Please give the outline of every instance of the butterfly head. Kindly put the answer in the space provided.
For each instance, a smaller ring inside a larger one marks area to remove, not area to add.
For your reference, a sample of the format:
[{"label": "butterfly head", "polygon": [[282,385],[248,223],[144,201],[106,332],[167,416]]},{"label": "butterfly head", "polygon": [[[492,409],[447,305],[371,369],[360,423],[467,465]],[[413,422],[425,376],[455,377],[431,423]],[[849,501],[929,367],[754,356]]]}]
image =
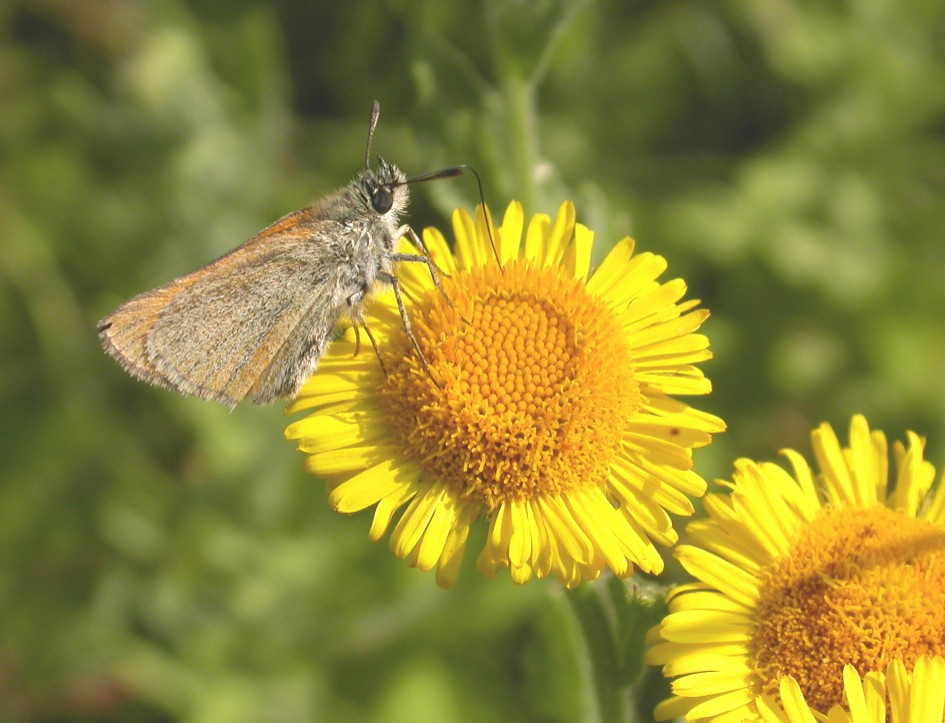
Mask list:
[{"label": "butterfly head", "polygon": [[396,219],[405,211],[409,200],[409,192],[406,175],[396,166],[379,157],[377,170],[368,169],[363,172],[356,181],[355,185],[358,192],[368,209],[378,216]]}]

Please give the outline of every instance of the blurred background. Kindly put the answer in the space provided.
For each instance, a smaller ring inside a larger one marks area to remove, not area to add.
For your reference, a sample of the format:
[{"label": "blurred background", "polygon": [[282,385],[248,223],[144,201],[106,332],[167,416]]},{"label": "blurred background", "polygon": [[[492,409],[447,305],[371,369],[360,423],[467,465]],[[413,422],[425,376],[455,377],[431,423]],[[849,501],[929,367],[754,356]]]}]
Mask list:
[{"label": "blurred background", "polygon": [[[945,4],[938,2],[578,2],[570,0],[445,2],[398,0],[309,3],[295,1],[7,0],[0,13],[0,721],[594,721],[586,671],[574,652],[581,645],[557,582],[516,586],[475,572],[473,540],[458,587],[447,593],[367,539],[369,514],[349,518],[329,512],[322,484],[302,472],[302,458],[281,435],[287,421],[279,407],[227,409],[134,382],[100,351],[94,323],[127,297],[194,269],[351,178],[362,165],[368,111],[375,97],[383,110],[373,149],[411,174],[461,162],[477,167],[494,210],[520,198],[531,215],[574,199],[579,219],[597,232],[597,258],[625,234],[669,260],[667,279],[681,275],[713,314],[706,327],[717,358],[704,366],[716,391],[693,405],[723,416],[730,430],[695,457],[706,478],[727,477],[736,456],[770,458],[787,445],[809,453],[809,428],[829,420],[843,437],[855,411],[898,440],[908,428],[928,437],[928,455],[940,469],[945,459]],[[449,229],[450,209],[479,201],[474,181],[464,178],[415,188],[409,221]],[[640,721],[665,692],[652,672],[637,689]]]}]

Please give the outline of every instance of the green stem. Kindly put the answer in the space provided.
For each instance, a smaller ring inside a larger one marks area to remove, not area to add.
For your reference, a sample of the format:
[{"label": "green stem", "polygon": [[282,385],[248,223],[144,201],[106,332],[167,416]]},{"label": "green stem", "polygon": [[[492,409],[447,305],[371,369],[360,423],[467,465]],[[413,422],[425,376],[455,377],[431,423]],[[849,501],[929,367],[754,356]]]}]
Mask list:
[{"label": "green stem", "polygon": [[582,631],[591,668],[595,690],[600,723],[623,723],[627,720],[628,702],[625,688],[620,684],[618,673],[619,669],[619,653],[616,646],[616,636],[604,603],[595,586],[591,584],[585,584],[569,592],[567,596]]},{"label": "green stem", "polygon": [[538,153],[538,138],[537,117],[533,85],[528,79],[522,78],[514,73],[507,73],[502,84],[502,91],[507,118],[509,156],[515,179],[515,191],[526,209],[533,213],[537,211],[537,195],[535,181],[535,169]]}]

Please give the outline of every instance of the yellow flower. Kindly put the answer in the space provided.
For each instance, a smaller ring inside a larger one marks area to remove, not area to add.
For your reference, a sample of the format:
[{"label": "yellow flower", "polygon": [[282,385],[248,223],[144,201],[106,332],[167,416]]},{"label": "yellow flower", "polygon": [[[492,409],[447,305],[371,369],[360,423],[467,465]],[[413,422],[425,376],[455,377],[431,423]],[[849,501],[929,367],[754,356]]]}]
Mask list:
[{"label": "yellow flower", "polygon": [[656,644],[648,653],[648,663],[663,665],[664,674],[673,678],[673,697],[656,707],[658,719],[685,715],[688,720],[740,721],[758,719],[757,698],[777,693],[784,677],[791,676],[813,710],[826,711],[843,702],[844,666],[850,664],[860,675],[883,670],[898,658],[910,671],[919,655],[945,655],[945,484],[930,496],[935,470],[923,457],[924,440],[909,432],[908,445],[894,444],[896,474],[890,479],[885,435],[870,430],[863,416],[852,418],[849,447],[842,448],[830,425],[823,424],[811,434],[820,473],[816,477],[805,459],[791,449],[784,452],[793,469],[793,476],[776,464],[737,460],[729,495],[708,495],[704,502],[709,518],[692,522],[686,529],[691,543],[675,550],[684,567],[700,581],[670,591],[668,616],[649,634]]},{"label": "yellow flower", "polygon": [[853,665],[845,665],[843,671],[845,707],[836,706],[825,715],[809,707],[797,682],[791,677],[782,678],[780,685],[780,699],[773,696],[763,696],[758,702],[760,717],[766,723],[805,723],[817,721],[832,723],[884,723],[890,718],[899,723],[942,723],[945,709],[945,660],[940,657],[918,657],[910,674],[900,660],[893,660],[884,673],[870,672],[861,678]]},{"label": "yellow flower", "polygon": [[371,539],[383,536],[399,512],[389,543],[395,554],[421,570],[437,569],[437,582],[446,587],[456,579],[471,524],[482,516],[489,522],[488,536],[477,567],[488,575],[505,566],[517,583],[554,574],[570,587],[599,576],[605,566],[626,577],[636,565],[649,572],[663,566],[653,542],[671,546],[677,538],[668,513],[692,515],[691,495],[703,495],[706,483],[692,471],[691,452],[725,427],[719,418],[694,410],[668,395],[708,394],[711,384],[693,364],[711,358],[706,337],[695,333],[707,316],[696,301],[682,301],[684,281],[657,282],[666,260],[650,253],[633,255],[634,242],[628,238],[618,243],[594,274],[589,274],[594,233],[576,222],[573,204],[563,204],[555,219],[536,214],[525,227],[521,204],[511,203],[494,235],[502,266],[496,264],[483,215],[474,220],[462,210],[454,213],[455,255],[437,230],[424,231],[425,244],[443,273],[441,294],[424,264],[400,264],[398,269],[413,333],[423,353],[422,360],[409,341],[391,291],[378,296],[366,322],[377,341],[384,370],[371,352],[353,355],[354,333],[334,345],[287,411],[312,410],[308,416],[290,425],[285,432],[307,455],[307,470],[328,480],[330,505],[346,514],[374,506]]}]

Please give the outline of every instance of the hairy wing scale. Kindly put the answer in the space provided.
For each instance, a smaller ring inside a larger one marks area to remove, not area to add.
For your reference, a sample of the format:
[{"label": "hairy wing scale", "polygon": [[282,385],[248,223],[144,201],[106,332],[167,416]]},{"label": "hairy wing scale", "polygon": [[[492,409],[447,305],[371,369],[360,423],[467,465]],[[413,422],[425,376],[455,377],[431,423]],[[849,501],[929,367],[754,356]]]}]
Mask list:
[{"label": "hairy wing scale", "polygon": [[314,368],[353,289],[343,288],[331,246],[318,237],[333,230],[331,221],[312,222],[310,213],[301,211],[280,219],[241,247],[201,269],[127,302],[103,322],[100,333],[106,348],[130,373],[151,383],[234,406],[251,393],[255,402],[265,402],[292,394]]},{"label": "hairy wing scale", "polygon": [[323,244],[305,242],[269,249],[262,255],[255,255],[238,269],[238,288],[233,288],[232,268],[224,275],[213,275],[181,292],[167,307],[148,335],[148,353],[158,373],[176,382],[182,391],[199,395],[211,395],[233,405],[246,397],[258,380],[262,382],[258,401],[266,401],[295,392],[268,379],[270,362],[291,338],[299,335],[299,352],[306,353],[308,349],[323,351],[344,304],[335,287],[331,265],[325,263]]}]

